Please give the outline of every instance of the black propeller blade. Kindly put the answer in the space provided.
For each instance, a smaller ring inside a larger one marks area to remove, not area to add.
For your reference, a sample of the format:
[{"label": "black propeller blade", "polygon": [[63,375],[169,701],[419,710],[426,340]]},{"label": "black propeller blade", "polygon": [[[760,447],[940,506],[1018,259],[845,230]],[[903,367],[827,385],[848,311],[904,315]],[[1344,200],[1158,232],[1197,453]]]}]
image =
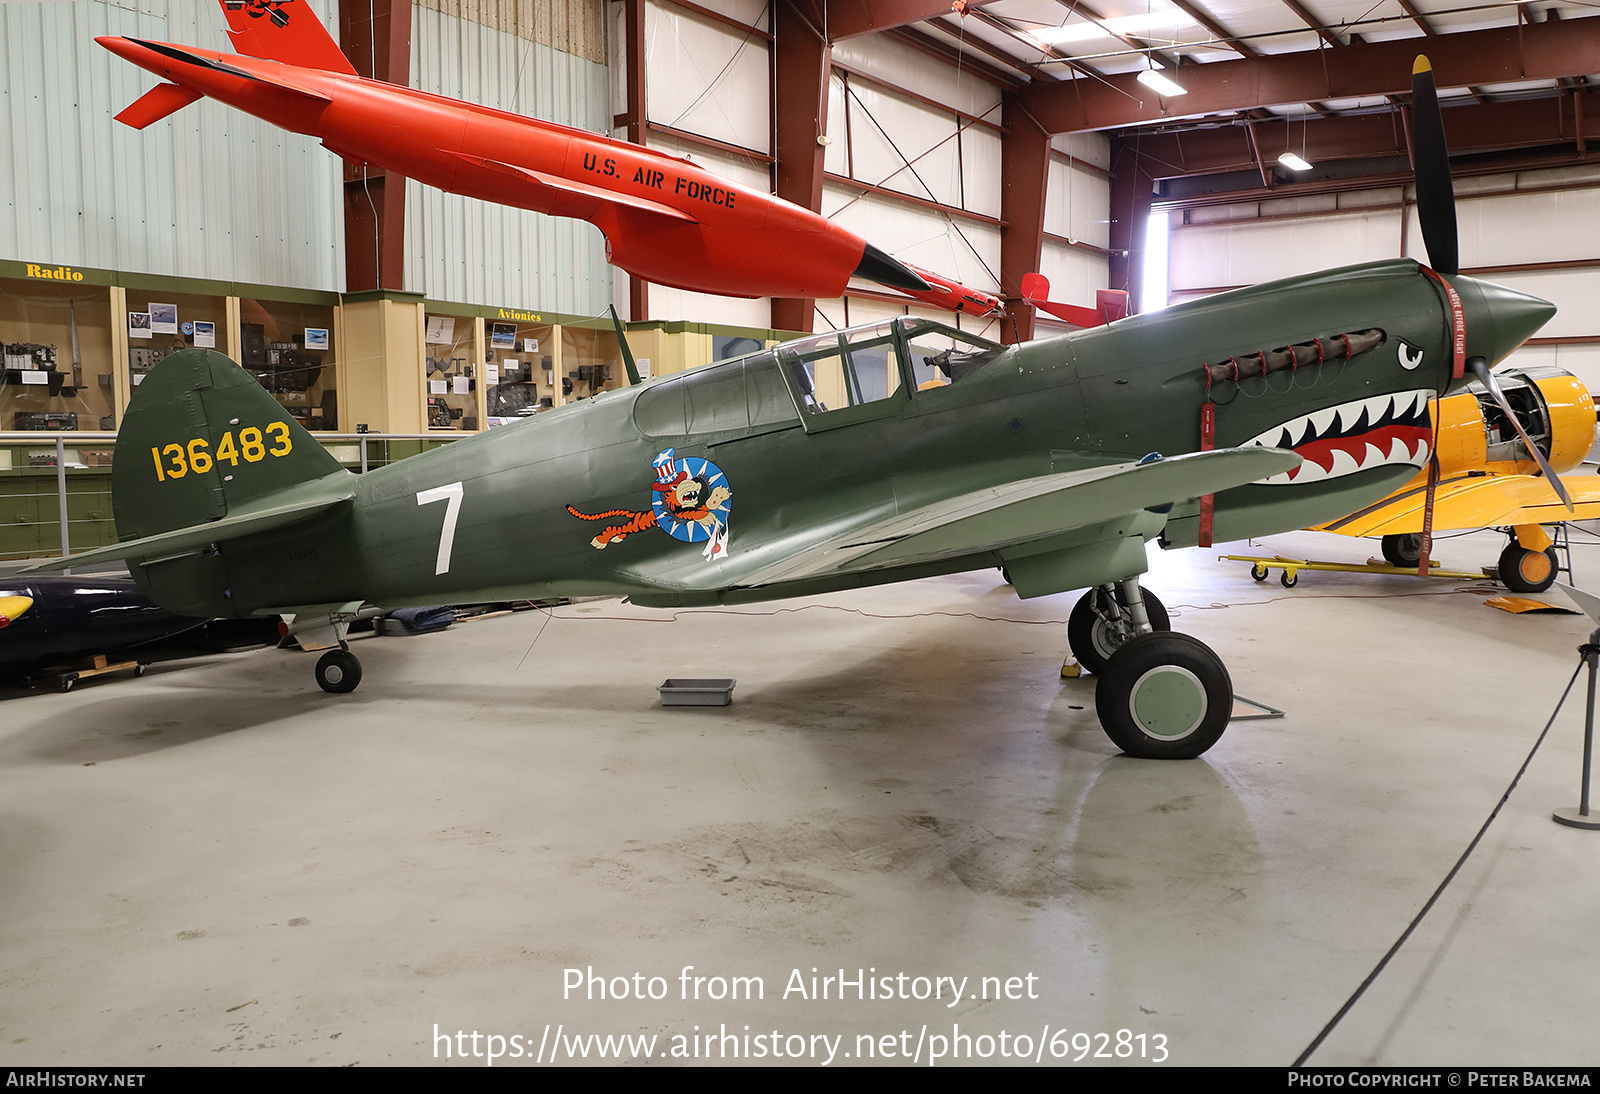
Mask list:
[{"label": "black propeller blade", "polygon": [[1413,67],[1413,153],[1419,225],[1432,268],[1441,273],[1453,275],[1459,273],[1458,233],[1448,153],[1431,65],[1425,56],[1418,56]]},{"label": "black propeller blade", "polygon": [[1575,512],[1573,505],[1562,483],[1512,410],[1494,374],[1490,371],[1484,357],[1475,356],[1468,359],[1467,363],[1477,378],[1491,394],[1507,418],[1512,422],[1526,447],[1540,467],[1543,474],[1560,499],[1570,512]]}]

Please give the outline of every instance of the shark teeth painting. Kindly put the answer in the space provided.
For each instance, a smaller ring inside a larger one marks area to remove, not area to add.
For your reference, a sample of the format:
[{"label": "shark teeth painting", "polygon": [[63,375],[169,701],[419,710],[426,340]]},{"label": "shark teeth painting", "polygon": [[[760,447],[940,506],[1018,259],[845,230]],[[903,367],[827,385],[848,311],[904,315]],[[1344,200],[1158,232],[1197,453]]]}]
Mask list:
[{"label": "shark teeth painting", "polygon": [[1262,433],[1240,445],[1291,449],[1305,458],[1299,467],[1262,481],[1267,484],[1304,484],[1343,476],[1386,465],[1424,466],[1429,458],[1432,435],[1429,402],[1434,393],[1427,389],[1416,389],[1353,401],[1297,418]]}]

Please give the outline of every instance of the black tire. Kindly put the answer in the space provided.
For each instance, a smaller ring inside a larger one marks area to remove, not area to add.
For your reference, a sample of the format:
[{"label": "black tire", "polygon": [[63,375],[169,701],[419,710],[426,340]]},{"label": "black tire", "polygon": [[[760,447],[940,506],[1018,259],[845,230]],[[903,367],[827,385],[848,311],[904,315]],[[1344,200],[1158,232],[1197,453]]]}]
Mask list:
[{"label": "black tire", "polygon": [[1216,654],[1200,641],[1182,633],[1162,632],[1139,636],[1123,646],[1111,660],[1096,687],[1096,708],[1102,727],[1114,744],[1130,756],[1153,759],[1193,759],[1208,750],[1225,732],[1232,712],[1233,694],[1230,675]]},{"label": "black tire", "polygon": [[[1102,672],[1111,657],[1127,640],[1114,632],[1094,609],[1106,594],[1097,587],[1086,591],[1074,607],[1068,622],[1068,642],[1073,655],[1086,670],[1095,674]],[[1171,630],[1168,613],[1158,598],[1147,589],[1141,589],[1141,596],[1150,623],[1157,633]],[[1116,594],[1118,605],[1124,604],[1120,588]]]},{"label": "black tire", "polygon": [[1497,569],[1501,583],[1514,593],[1538,593],[1547,590],[1553,583],[1557,574],[1558,562],[1554,546],[1541,552],[1527,550],[1514,540],[1505,549],[1500,556]]},{"label": "black tire", "polygon": [[1422,537],[1418,534],[1386,534],[1381,538],[1381,552],[1385,560],[1393,566],[1404,569],[1408,568],[1415,569],[1420,563]]},{"label": "black tire", "polygon": [[1254,580],[1258,582],[1263,582],[1267,581],[1271,571],[1264,565],[1260,564],[1254,564],[1251,569],[1251,575]]},{"label": "black tire", "polygon": [[1287,569],[1280,576],[1280,582],[1284,588],[1294,588],[1298,583],[1298,574],[1291,576]]},{"label": "black tire", "polygon": [[355,656],[344,650],[333,650],[324,654],[316,664],[315,675],[318,686],[329,693],[342,694],[352,692],[360,683],[362,676],[361,664]]}]

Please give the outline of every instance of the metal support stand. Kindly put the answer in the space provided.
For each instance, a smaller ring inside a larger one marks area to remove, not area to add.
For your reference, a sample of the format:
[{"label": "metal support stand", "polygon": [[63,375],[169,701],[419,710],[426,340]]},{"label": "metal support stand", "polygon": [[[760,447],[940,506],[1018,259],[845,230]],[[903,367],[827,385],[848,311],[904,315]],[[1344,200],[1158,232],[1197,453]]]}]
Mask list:
[{"label": "metal support stand", "polygon": [[1591,775],[1591,765],[1596,699],[1597,677],[1600,673],[1600,628],[1591,633],[1590,641],[1578,649],[1588,668],[1587,701],[1582,766],[1580,802],[1576,808],[1564,808],[1553,811],[1552,819],[1559,824],[1587,830],[1600,830],[1600,815],[1591,814],[1589,806]]}]

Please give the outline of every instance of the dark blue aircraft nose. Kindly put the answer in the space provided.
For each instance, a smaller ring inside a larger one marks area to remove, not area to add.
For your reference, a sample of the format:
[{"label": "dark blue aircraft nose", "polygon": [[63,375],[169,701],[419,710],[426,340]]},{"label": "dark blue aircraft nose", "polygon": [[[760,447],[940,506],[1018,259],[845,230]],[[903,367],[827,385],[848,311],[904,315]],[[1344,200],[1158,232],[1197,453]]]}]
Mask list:
[{"label": "dark blue aircraft nose", "polygon": [[1511,354],[1555,315],[1557,308],[1548,301],[1489,282],[1457,275],[1452,280],[1461,296],[1465,315],[1467,357],[1482,356],[1492,366]]}]

